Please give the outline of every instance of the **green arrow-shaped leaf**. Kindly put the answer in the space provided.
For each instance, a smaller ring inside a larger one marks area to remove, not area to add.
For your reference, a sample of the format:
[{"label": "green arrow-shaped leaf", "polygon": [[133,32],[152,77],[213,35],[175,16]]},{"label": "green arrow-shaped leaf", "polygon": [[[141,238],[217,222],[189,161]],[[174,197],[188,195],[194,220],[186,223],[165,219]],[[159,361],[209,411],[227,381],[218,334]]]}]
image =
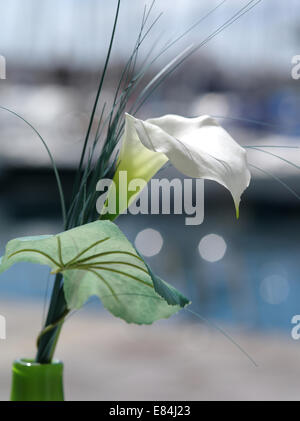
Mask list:
[{"label": "green arrow-shaped leaf", "polygon": [[81,307],[89,297],[95,295],[99,297],[107,309],[113,314],[129,322],[140,324],[149,324],[156,320],[170,316],[190,302],[172,287],[155,276],[124,235],[114,223],[107,221],[96,221],[53,236],[28,237],[11,240],[8,244],[0,265],[0,272],[4,271],[13,264],[20,261],[27,261],[47,265],[52,269],[52,273],[62,273],[64,278],[64,290],[68,308],[77,309]]}]

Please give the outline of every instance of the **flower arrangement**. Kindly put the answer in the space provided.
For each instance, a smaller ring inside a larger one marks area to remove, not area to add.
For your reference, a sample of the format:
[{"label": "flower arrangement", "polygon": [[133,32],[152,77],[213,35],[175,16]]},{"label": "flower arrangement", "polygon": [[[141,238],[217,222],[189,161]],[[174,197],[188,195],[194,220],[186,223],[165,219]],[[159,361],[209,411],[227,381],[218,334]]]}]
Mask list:
[{"label": "flower arrangement", "polygon": [[[187,48],[165,66],[146,86],[138,90],[148,69],[159,56],[153,58],[137,69],[137,58],[140,46],[156,20],[146,30],[153,4],[145,9],[136,44],[123,70],[111,107],[107,112],[105,103],[98,114],[104,80],[107,72],[118,20],[121,0],[118,0],[111,38],[81,154],[79,161],[70,204],[66,204],[58,169],[45,141],[37,130],[21,116],[12,111],[2,107],[20,118],[33,129],[43,143],[50,157],[57,183],[60,197],[64,230],[58,234],[19,238],[9,241],[0,265],[1,273],[20,260],[49,266],[55,279],[45,324],[37,339],[37,353],[34,360],[17,361],[14,366],[12,400],[63,400],[63,389],[61,385],[62,366],[53,359],[56,346],[65,318],[71,311],[81,308],[90,297],[96,295],[108,311],[129,323],[148,324],[160,319],[169,317],[190,304],[190,300],[154,273],[146,262],[113,221],[135,201],[142,189],[161,167],[169,162],[178,170],[189,177],[213,180],[230,190],[238,218],[241,195],[250,183],[250,174],[245,151],[215,119],[206,115],[194,118],[171,115],[143,120],[136,117],[139,109],[157,87],[188,57],[255,5],[258,1],[251,1],[222,26],[198,45]],[[127,183],[137,179],[142,181],[139,187],[120,195],[120,176],[126,173]],[[97,183],[105,178],[112,182],[106,195],[97,201]],[[163,54],[176,40],[168,44],[159,54]],[[133,96],[137,97],[132,105]],[[47,378],[47,387],[43,384]],[[55,382],[55,375],[60,383]]]}]

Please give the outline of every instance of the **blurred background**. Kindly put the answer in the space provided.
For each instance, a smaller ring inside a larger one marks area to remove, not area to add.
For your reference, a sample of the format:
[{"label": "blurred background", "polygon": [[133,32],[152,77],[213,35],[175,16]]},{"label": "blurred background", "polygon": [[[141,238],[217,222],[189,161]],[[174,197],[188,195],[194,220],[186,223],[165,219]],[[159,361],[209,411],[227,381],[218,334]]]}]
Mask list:
[{"label": "blurred background", "polygon": [[[92,300],[64,326],[56,355],[66,362],[66,399],[299,399],[300,379],[299,343],[291,338],[292,317],[300,313],[299,242],[300,224],[299,219],[300,111],[300,81],[292,77],[293,57],[300,54],[300,3],[296,0],[263,0],[212,38],[208,38],[249,2],[240,0],[217,1],[213,0],[156,0],[152,10],[153,20],[163,12],[141,47],[140,62],[151,52],[155,56],[167,42],[190,30],[149,68],[146,81],[158,73],[169,61],[191,44],[203,46],[177,69],[153,94],[139,112],[138,117],[147,118],[173,113],[191,117],[206,113],[215,116],[240,144],[256,148],[247,150],[253,181],[242,197],[239,221],[235,219],[234,207],[229,192],[212,182],[205,182],[205,221],[199,226],[185,226],[185,215],[158,215],[120,216],[117,224],[135,244],[156,272],[192,299],[192,309],[208,321],[201,320],[186,312],[150,327],[129,326],[107,314],[97,300]],[[6,58],[6,79],[0,80],[0,104],[24,116],[45,138],[59,169],[67,197],[71,191],[76,167],[109,43],[116,2],[100,0],[25,0],[0,0],[1,12],[0,54]],[[21,120],[0,109],[0,246],[2,254],[8,240],[17,236],[56,233],[62,229],[59,198],[48,155],[35,134]],[[2,275],[0,282],[0,312],[7,318],[7,340],[0,340],[0,399],[7,399],[9,394],[10,364],[13,358],[34,355],[34,341],[45,315],[45,301],[50,294],[52,282],[47,268],[20,263]],[[103,98],[110,103],[123,67],[135,44],[145,4],[150,6],[151,2],[136,0],[122,0],[118,27]],[[212,323],[226,330],[260,365],[256,369]],[[158,175],[165,178],[182,177],[173,168],[167,168]]]}]

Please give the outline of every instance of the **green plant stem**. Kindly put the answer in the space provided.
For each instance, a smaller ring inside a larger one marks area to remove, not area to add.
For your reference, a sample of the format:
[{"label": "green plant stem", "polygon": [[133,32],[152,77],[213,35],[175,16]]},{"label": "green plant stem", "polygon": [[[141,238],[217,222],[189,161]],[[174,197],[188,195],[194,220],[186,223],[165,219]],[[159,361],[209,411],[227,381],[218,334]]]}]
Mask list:
[{"label": "green plant stem", "polygon": [[[79,164],[77,173],[74,185],[73,198],[76,193],[76,191],[79,187],[80,176],[82,175],[82,168],[85,156],[86,150],[90,135],[94,120],[95,115],[103,85],[107,70],[111,54],[112,47],[115,36],[120,8],[120,4],[121,0],[118,0],[112,32],[109,46],[104,65],[97,92],[93,107],[91,114],[87,131],[84,142]],[[66,224],[69,222],[67,220]]]},{"label": "green plant stem", "polygon": [[37,346],[38,348],[41,339],[44,335],[52,330],[57,327],[60,327],[62,324],[66,316],[66,315],[71,311],[67,309],[63,314],[61,318],[59,319],[54,323],[50,324],[43,329],[39,335],[37,339]]},{"label": "green plant stem", "polygon": [[[49,307],[48,314],[44,325],[45,333],[39,336],[37,353],[35,361],[39,363],[50,363],[52,359],[57,341],[60,333],[63,322],[63,319],[66,314],[68,310],[64,295],[62,279],[62,275],[57,273],[55,280]],[[56,325],[51,329],[47,329],[50,325]],[[57,321],[61,321],[58,324]]]}]

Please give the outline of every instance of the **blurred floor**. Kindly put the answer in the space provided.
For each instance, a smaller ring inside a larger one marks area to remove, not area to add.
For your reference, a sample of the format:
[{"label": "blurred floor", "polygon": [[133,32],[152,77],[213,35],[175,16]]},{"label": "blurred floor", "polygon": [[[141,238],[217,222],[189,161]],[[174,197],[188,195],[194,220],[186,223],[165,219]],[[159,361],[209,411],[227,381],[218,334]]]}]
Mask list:
[{"label": "blurred floor", "polygon": [[[275,335],[250,334],[242,336],[228,328],[229,332],[260,365],[257,369],[221,334],[200,324],[174,323],[170,321],[164,321],[152,326],[140,326],[128,325],[114,318],[83,311],[71,317],[64,327],[56,355],[65,362],[65,388],[67,400],[298,400],[300,396],[300,355],[298,342]],[[31,357],[34,353],[34,339],[41,323],[41,304],[34,303],[8,302],[2,300],[0,310],[7,319],[7,340],[0,340],[0,400],[7,400],[9,396],[11,363],[15,357]]]}]

